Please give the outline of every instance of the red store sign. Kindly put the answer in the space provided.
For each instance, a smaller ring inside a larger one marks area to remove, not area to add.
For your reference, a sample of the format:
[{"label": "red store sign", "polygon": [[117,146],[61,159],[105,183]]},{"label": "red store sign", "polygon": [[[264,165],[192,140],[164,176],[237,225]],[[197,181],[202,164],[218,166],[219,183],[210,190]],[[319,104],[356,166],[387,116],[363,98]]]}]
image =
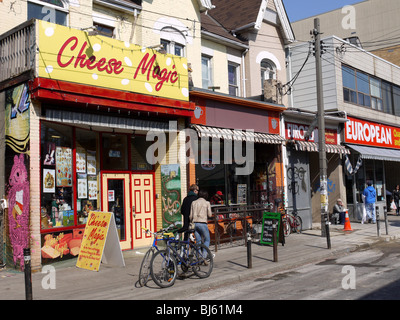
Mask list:
[{"label": "red store sign", "polygon": [[[286,122],[285,125],[285,131],[286,139],[305,141],[304,135],[310,127],[308,125]],[[330,129],[326,129],[325,132],[325,140],[327,144],[337,144],[337,132],[334,130]],[[318,135],[318,128],[314,129],[310,136],[308,140],[310,142],[315,142]]]},{"label": "red store sign", "polygon": [[349,117],[346,123],[345,142],[363,145],[395,148],[400,149],[400,128],[394,127],[372,122],[365,121]]}]

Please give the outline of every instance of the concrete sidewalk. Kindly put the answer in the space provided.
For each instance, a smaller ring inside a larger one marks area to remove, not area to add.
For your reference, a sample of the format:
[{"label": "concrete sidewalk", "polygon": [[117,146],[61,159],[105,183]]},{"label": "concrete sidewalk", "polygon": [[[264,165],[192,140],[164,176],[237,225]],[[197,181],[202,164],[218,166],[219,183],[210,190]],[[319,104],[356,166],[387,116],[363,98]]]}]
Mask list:
[{"label": "concrete sidewalk", "polygon": [[[388,215],[389,235],[386,236],[385,223],[381,222],[381,236],[377,237],[377,224],[363,224],[351,222],[353,232],[343,232],[343,225],[332,225],[330,229],[332,249],[328,250],[326,238],[322,237],[320,229],[307,230],[300,234],[292,234],[287,238],[284,246],[278,245],[278,262],[273,262],[273,248],[252,243],[252,269],[247,268],[247,250],[244,244],[232,246],[228,244],[223,245],[215,254],[213,271],[210,277],[206,279],[200,279],[193,275],[177,279],[173,287],[160,289],[151,279],[145,287],[139,287],[137,282],[140,265],[145,250],[138,251],[134,250],[124,252],[125,264],[124,268],[102,264],[98,272],[89,271],[75,267],[76,259],[55,263],[55,289],[45,289],[48,284],[49,273],[36,272],[32,274],[33,299],[38,300],[44,299],[61,300],[75,299],[82,300],[111,300],[115,299],[124,300],[167,300],[175,299],[184,300],[189,298],[188,294],[199,292],[225,285],[291,269],[298,266],[320,261],[342,255],[360,248],[371,246],[381,241],[397,240],[400,236],[400,217]],[[25,299],[24,273],[4,268],[0,273],[0,299],[4,300]],[[209,247],[214,253],[214,246]]]}]

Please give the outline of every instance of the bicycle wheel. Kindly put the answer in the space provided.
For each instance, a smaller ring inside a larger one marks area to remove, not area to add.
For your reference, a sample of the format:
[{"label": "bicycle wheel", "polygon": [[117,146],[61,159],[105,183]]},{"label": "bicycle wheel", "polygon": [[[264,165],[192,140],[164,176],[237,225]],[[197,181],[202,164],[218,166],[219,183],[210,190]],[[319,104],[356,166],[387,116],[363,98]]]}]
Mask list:
[{"label": "bicycle wheel", "polygon": [[177,263],[175,258],[172,254],[168,254],[166,249],[155,253],[153,256],[151,263],[151,269],[150,273],[153,280],[159,287],[164,288],[169,287],[173,285],[176,279],[177,273]]},{"label": "bicycle wheel", "polygon": [[294,221],[295,225],[295,229],[297,233],[301,233],[302,229],[302,221],[301,217],[297,216],[296,216]]},{"label": "bicycle wheel", "polygon": [[150,276],[150,271],[151,261],[153,257],[154,253],[153,249],[151,247],[146,253],[143,259],[140,267],[139,276],[139,283],[142,288],[147,282]]},{"label": "bicycle wheel", "polygon": [[283,219],[283,226],[284,236],[287,237],[290,235],[291,231],[291,227],[289,219],[290,219],[288,215],[284,221]]},{"label": "bicycle wheel", "polygon": [[209,277],[213,269],[213,256],[210,250],[203,244],[199,244],[201,245],[195,245],[192,250],[193,254],[192,261],[191,263],[193,272],[200,278],[205,278]]}]

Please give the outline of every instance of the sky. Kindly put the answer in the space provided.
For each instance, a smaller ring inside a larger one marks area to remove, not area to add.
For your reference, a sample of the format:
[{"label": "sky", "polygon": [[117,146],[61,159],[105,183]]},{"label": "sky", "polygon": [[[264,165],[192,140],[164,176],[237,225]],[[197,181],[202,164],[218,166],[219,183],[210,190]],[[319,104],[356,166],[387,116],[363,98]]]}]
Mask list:
[{"label": "sky", "polygon": [[361,0],[306,0],[283,0],[290,22],[293,22],[316,15],[333,10],[344,7],[345,5],[349,5],[357,3],[363,1]]}]

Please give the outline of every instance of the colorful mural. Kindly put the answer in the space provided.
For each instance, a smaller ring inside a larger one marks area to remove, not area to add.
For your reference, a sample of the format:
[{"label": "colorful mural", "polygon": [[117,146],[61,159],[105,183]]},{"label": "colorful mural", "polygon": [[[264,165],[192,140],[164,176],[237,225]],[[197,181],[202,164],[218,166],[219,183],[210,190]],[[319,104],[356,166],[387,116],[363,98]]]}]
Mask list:
[{"label": "colorful mural", "polygon": [[5,139],[6,143],[5,158],[5,174],[8,184],[6,187],[6,196],[8,200],[8,228],[6,234],[6,250],[10,252],[15,265],[20,265],[23,269],[23,249],[29,247],[30,232],[29,227],[30,210],[29,177],[29,161],[30,121],[29,112],[31,103],[27,85],[25,84],[6,91],[5,120]]},{"label": "colorful mural", "polygon": [[163,228],[164,228],[176,222],[181,224],[181,214],[180,210],[181,200],[181,188],[180,169],[179,164],[171,164],[169,165],[161,165],[161,171],[162,193],[162,212]]}]

